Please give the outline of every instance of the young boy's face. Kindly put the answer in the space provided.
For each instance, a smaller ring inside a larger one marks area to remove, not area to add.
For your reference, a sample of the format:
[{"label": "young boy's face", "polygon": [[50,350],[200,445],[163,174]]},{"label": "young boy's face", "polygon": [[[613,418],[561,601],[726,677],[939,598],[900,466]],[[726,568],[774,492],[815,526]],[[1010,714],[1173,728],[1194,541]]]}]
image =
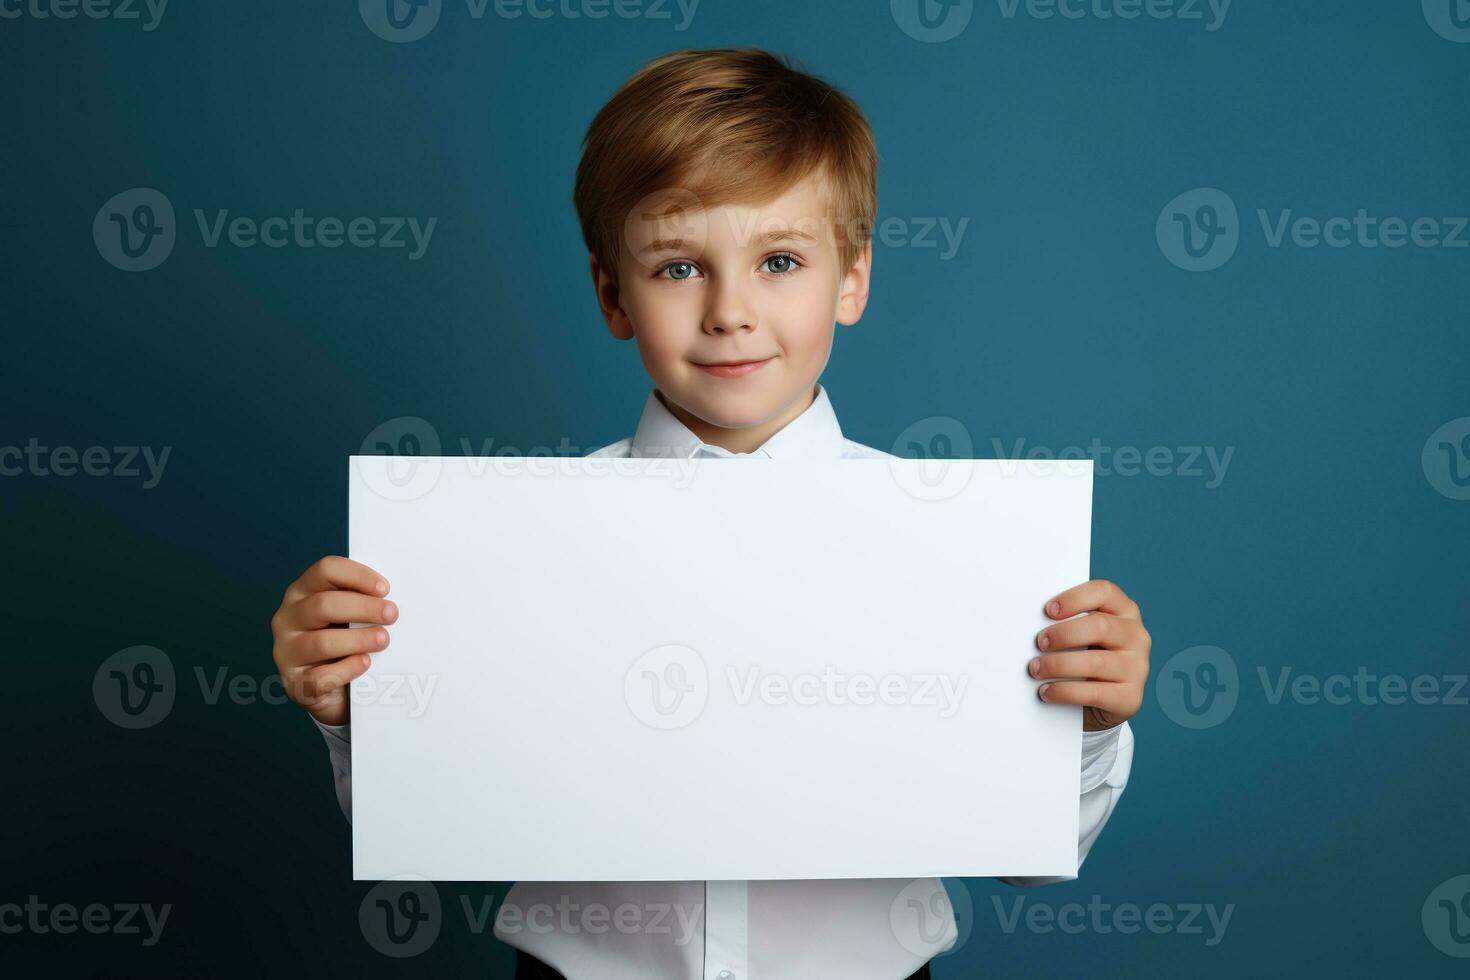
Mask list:
[{"label": "young boy's face", "polygon": [[[688,192],[671,192],[642,202],[626,221],[617,285],[593,259],[592,270],[603,312],[615,337],[636,338],[641,360],[671,411],[706,442],[749,453],[809,406],[831,350],[835,322],[851,325],[859,320],[867,298],[871,253],[869,246],[849,270],[841,268],[838,248],[845,230],[834,228],[821,178],[810,177],[762,205],[735,204],[704,210]],[[666,213],[670,205],[683,205],[683,211]]]}]

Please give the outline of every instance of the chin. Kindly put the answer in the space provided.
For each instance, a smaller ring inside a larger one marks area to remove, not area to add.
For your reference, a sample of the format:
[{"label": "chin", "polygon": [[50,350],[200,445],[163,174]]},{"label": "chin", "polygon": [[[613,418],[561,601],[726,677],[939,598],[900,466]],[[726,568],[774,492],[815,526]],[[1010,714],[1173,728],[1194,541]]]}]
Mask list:
[{"label": "chin", "polygon": [[730,397],[721,399],[699,399],[692,403],[682,403],[687,410],[709,424],[728,429],[740,429],[752,427],[766,422],[779,410],[779,406],[766,405],[764,398],[758,403],[755,399]]},{"label": "chin", "polygon": [[741,429],[748,428],[761,424],[769,418],[769,414],[756,410],[742,410],[726,408],[718,410],[700,411],[695,413],[707,423],[726,429]]}]

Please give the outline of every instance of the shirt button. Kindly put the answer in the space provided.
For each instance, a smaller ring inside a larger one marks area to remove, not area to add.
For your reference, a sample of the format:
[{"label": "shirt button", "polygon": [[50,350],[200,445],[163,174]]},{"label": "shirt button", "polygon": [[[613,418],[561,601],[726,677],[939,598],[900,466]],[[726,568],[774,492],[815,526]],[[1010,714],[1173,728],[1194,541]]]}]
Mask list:
[{"label": "shirt button", "polygon": [[734,974],[728,970],[722,970],[717,976],[717,980],[733,980]]}]

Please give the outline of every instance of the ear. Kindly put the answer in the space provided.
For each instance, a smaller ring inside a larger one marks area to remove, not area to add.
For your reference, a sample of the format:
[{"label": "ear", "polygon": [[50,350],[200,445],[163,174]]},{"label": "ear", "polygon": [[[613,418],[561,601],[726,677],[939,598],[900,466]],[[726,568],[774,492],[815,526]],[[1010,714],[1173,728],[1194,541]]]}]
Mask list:
[{"label": "ear", "polygon": [[600,310],[612,335],[618,340],[629,340],[634,336],[633,325],[619,305],[619,287],[612,277],[599,263],[595,255],[589,254],[590,270]]},{"label": "ear", "polygon": [[872,256],[872,244],[870,239],[845,275],[840,285],[836,321],[847,327],[856,324],[864,312],[868,298],[870,285]]}]

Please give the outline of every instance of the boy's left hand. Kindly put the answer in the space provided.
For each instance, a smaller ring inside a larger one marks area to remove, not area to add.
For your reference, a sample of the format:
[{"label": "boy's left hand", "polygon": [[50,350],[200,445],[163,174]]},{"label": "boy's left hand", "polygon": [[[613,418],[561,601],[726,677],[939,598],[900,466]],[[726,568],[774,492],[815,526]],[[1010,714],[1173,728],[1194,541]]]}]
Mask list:
[{"label": "boy's left hand", "polygon": [[1036,644],[1043,654],[1030,660],[1030,675],[1046,682],[1039,687],[1039,697],[1045,702],[1083,705],[1084,731],[1100,731],[1115,727],[1137,713],[1143,701],[1152,639],[1142,623],[1140,607],[1112,582],[1093,579],[1059,594],[1045,605],[1046,615],[1055,620],[1068,620],[1048,626],[1037,635]]}]

